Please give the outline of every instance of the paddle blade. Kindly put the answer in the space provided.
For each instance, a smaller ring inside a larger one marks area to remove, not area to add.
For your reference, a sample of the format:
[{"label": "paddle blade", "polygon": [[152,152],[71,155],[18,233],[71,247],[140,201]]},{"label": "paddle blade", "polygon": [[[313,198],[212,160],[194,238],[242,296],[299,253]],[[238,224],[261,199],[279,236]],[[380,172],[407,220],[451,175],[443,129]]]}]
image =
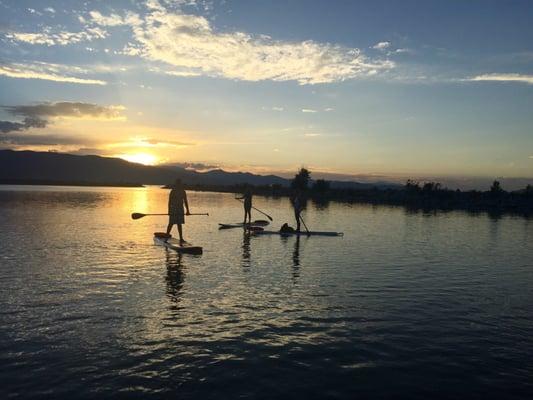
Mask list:
[{"label": "paddle blade", "polygon": [[141,213],[132,213],[131,216],[132,219],[135,220],[139,219],[145,216],[145,214]]}]

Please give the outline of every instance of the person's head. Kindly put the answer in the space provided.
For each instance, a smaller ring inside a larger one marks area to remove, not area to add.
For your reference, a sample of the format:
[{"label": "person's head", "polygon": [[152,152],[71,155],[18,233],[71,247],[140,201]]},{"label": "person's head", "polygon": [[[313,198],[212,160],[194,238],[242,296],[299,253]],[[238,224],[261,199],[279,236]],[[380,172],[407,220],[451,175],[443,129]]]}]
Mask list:
[{"label": "person's head", "polygon": [[177,188],[182,188],[183,186],[182,182],[180,178],[177,178],[174,183],[174,187]]}]

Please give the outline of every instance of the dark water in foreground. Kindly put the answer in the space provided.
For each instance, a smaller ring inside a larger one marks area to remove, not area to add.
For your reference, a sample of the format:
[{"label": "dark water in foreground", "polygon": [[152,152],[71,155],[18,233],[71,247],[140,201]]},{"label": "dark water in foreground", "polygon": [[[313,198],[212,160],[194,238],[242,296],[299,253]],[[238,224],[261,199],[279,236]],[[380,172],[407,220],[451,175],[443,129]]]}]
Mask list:
[{"label": "dark water in foreground", "polygon": [[[159,189],[4,187],[0,189],[0,396],[90,398],[115,395],[134,398],[422,398],[533,398],[533,220],[514,217],[495,218],[458,212],[435,214],[410,213],[401,208],[330,204],[326,209],[310,206],[304,217],[313,229],[345,231],[344,238],[311,238],[249,237],[240,230],[217,231],[217,223],[241,220],[241,206],[227,194],[189,193],[192,211],[210,211],[211,217],[189,217],[186,228],[188,239],[205,247],[203,256],[180,255],[153,245],[151,232],[164,229],[165,217],[149,217],[132,222],[130,212],[165,212],[167,191]],[[287,200],[257,198],[256,206],[268,211],[275,219],[274,228],[290,218]]]}]

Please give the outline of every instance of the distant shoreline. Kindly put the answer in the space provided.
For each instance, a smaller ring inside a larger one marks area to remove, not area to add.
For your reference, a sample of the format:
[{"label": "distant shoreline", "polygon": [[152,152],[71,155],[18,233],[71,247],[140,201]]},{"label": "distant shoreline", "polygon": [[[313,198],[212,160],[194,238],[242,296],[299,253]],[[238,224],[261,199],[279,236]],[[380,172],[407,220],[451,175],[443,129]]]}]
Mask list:
[{"label": "distant shoreline", "polygon": [[65,181],[43,180],[21,179],[0,179],[0,185],[19,185],[52,186],[73,186],[88,187],[92,186],[99,187],[144,187],[144,185],[136,183],[127,183],[123,182],[115,183],[90,182],[76,181]]},{"label": "distant shoreline", "polygon": [[[446,190],[436,190],[426,191],[416,186],[397,189],[359,189],[329,190],[323,194],[309,189],[306,196],[309,201],[326,206],[330,202],[335,202],[353,204],[367,204],[404,207],[409,210],[418,211],[463,211],[476,213],[481,212],[486,212],[490,214],[511,214],[529,217],[533,214],[533,197],[530,193],[520,192],[508,192],[502,191],[497,193],[473,191],[465,192]],[[0,179],[0,185],[69,186],[94,187],[140,188],[146,186],[138,183],[128,183],[122,182],[114,183],[71,181],[27,180],[17,179]],[[186,190],[205,192],[228,193],[242,193],[244,185],[231,185],[227,186],[184,184]],[[252,186],[253,193],[258,196],[271,197],[289,197],[290,189],[286,187],[264,186]],[[167,185],[152,184],[163,189],[170,189]]]}]

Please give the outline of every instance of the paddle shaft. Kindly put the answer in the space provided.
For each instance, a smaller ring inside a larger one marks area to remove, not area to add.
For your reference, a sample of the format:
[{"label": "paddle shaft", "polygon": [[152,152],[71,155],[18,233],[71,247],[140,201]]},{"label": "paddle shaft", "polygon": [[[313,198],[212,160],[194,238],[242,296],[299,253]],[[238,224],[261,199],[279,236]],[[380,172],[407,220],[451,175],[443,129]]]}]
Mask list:
[{"label": "paddle shaft", "polygon": [[309,230],[304,220],[303,219],[303,218],[300,214],[299,217],[305,228],[308,233],[309,233]]},{"label": "paddle shaft", "polygon": [[[160,213],[153,213],[149,214],[139,213],[134,213],[131,215],[132,219],[138,219],[142,218],[146,216],[162,216],[169,215],[167,212],[166,214]],[[209,216],[209,214],[207,213],[192,213],[188,214],[184,214],[184,215],[191,216],[199,216],[197,215],[204,216]]]},{"label": "paddle shaft", "polygon": [[[253,209],[259,212],[264,215],[271,221],[273,221],[272,217],[270,216],[264,212],[256,208],[257,207],[252,206]],[[243,202],[243,200],[238,198],[235,198],[235,199],[240,201]]]}]

